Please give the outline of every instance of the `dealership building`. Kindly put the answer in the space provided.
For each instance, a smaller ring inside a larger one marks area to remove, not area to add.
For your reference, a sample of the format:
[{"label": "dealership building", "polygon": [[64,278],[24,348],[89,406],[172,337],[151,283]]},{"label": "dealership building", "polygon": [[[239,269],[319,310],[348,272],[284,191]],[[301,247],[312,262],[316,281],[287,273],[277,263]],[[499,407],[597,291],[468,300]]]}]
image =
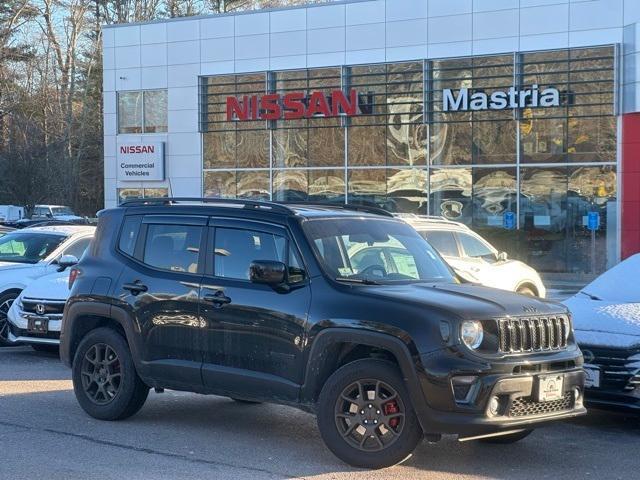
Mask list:
[{"label": "dealership building", "polygon": [[214,196],[295,201],[340,202],[370,201],[393,211],[434,215],[465,223],[499,248],[543,271],[575,275],[597,273],[640,249],[640,0],[350,0],[309,6],[111,26],[103,30],[105,206],[114,206],[123,198],[143,196]]}]

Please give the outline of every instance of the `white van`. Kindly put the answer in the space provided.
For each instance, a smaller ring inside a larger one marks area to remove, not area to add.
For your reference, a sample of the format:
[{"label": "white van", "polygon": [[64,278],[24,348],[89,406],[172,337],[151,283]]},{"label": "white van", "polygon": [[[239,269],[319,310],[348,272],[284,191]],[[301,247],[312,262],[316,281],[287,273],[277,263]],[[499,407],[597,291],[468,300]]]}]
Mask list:
[{"label": "white van", "polygon": [[0,223],[12,223],[24,218],[25,214],[24,207],[22,207],[11,205],[0,205]]}]

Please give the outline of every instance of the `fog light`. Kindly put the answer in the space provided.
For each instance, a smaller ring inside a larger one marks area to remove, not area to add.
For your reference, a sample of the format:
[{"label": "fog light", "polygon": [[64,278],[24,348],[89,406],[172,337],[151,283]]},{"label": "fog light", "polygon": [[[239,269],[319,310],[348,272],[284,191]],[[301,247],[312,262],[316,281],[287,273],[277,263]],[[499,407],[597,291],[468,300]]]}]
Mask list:
[{"label": "fog light", "polygon": [[489,413],[493,416],[497,416],[500,412],[500,399],[496,396],[494,396],[490,399],[489,404]]}]

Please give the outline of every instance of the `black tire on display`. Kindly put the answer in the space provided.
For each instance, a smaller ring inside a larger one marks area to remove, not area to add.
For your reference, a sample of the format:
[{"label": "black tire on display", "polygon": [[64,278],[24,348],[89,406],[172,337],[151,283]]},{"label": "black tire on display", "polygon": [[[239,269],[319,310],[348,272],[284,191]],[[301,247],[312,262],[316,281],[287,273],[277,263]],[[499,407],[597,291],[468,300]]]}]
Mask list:
[{"label": "black tire on display", "polygon": [[479,439],[482,443],[502,445],[510,444],[515,443],[529,436],[534,430],[525,430],[510,434],[493,437],[489,437],[484,439]]},{"label": "black tire on display", "polygon": [[14,300],[18,297],[19,293],[17,292],[8,292],[1,295],[0,298],[0,347],[5,346],[10,346],[15,344],[9,342],[8,338],[9,332],[9,324],[7,316],[9,310]]},{"label": "black tire on display", "polygon": [[361,359],[345,365],[332,374],[323,386],[317,405],[317,418],[319,430],[326,445],[338,458],[353,466],[372,469],[377,469],[396,465],[409,457],[424,436],[414,411],[407,391],[400,373],[395,365],[387,361],[372,359]]},{"label": "black tire on display", "polygon": [[143,383],[137,374],[127,342],[123,336],[111,328],[99,328],[89,332],[82,340],[75,354],[72,367],[72,376],[75,395],[81,407],[92,417],[103,420],[119,420],[127,418],[138,412],[145,402],[150,388]]}]

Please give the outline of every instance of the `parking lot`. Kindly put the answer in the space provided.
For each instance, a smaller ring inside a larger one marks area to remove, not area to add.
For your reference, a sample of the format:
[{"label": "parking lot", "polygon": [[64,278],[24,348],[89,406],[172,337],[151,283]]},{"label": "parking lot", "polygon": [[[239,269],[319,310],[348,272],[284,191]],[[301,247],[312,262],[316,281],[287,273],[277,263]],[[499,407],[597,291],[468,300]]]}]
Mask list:
[{"label": "parking lot", "polygon": [[611,479],[636,478],[640,467],[637,447],[640,440],[640,422],[638,418],[594,412],[586,418],[542,429],[519,444],[508,446],[486,445],[473,442],[462,444],[449,437],[434,445],[423,443],[404,465],[376,472],[360,471],[340,463],[322,444],[313,416],[285,407],[269,405],[241,405],[224,398],[175,392],[151,393],[146,405],[139,414],[125,421],[111,423],[94,420],[81,411],[73,395],[69,372],[54,355],[36,353],[27,347],[0,349],[0,479],[32,479],[42,477],[49,479],[179,479],[213,478],[229,479],[306,478],[322,479],[367,478],[427,479],[472,478],[521,479],[540,478]]}]

